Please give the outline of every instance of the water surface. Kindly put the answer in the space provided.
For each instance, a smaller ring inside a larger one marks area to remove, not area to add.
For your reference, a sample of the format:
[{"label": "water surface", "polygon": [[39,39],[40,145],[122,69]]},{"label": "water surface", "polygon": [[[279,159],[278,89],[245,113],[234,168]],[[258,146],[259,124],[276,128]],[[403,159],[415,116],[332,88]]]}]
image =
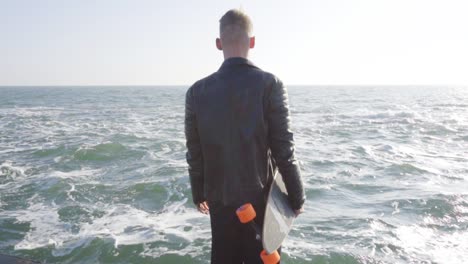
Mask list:
[{"label": "water surface", "polygon": [[[186,87],[0,87],[0,253],[16,255],[53,263],[209,263],[211,237],[208,217],[198,213],[192,205],[185,159],[185,141],[183,131],[184,102]],[[306,211],[296,222],[284,245],[283,263],[461,263],[468,258],[468,89],[453,87],[289,87],[293,126],[307,194]]]}]

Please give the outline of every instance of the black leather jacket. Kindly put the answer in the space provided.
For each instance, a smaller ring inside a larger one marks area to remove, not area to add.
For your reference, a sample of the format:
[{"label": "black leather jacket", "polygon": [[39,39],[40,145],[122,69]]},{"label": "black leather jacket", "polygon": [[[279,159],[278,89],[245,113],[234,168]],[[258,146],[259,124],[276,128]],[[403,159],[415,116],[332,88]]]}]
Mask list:
[{"label": "black leather jacket", "polygon": [[197,204],[206,200],[220,202],[225,205],[239,205],[251,201],[261,193],[266,193],[271,182],[273,169],[277,166],[283,177],[293,209],[299,209],[305,201],[305,196],[298,163],[295,157],[293,134],[290,129],[290,119],[287,90],[279,79],[272,74],[263,71],[246,59],[238,57],[226,59],[218,71],[205,78],[198,81],[189,88],[186,94],[185,117],[185,130],[190,180],[193,198],[193,202]]}]

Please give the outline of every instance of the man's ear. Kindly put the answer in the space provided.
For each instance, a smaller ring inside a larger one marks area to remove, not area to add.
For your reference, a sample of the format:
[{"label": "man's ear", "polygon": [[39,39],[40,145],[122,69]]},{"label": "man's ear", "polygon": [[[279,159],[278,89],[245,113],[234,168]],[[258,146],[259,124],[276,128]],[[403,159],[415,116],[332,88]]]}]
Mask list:
[{"label": "man's ear", "polygon": [[250,44],[249,42],[249,48],[252,49],[255,47],[255,36],[251,37],[249,39]]},{"label": "man's ear", "polygon": [[216,46],[218,50],[222,50],[222,43],[220,38],[216,38]]}]

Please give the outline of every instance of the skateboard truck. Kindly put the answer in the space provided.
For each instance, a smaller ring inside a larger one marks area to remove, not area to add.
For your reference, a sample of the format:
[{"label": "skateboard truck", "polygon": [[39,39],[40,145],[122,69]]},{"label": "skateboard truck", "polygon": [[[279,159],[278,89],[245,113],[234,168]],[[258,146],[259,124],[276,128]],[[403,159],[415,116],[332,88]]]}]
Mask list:
[{"label": "skateboard truck", "polygon": [[[236,213],[241,223],[245,224],[249,224],[254,230],[256,234],[256,239],[259,240],[261,239],[261,234],[262,234],[259,227],[254,220],[256,216],[256,212],[251,203],[247,203],[239,207],[236,211]],[[279,262],[280,260],[280,256],[276,249],[275,251],[274,251],[269,254],[265,251],[267,250],[262,250],[260,256],[264,264],[275,264]]]}]

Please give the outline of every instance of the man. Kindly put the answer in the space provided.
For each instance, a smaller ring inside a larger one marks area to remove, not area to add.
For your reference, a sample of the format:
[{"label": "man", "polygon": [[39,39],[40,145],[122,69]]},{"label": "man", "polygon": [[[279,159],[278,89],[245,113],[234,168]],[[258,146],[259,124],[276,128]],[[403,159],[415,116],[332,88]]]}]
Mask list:
[{"label": "man", "polygon": [[212,263],[261,263],[260,254],[262,247],[261,241],[255,240],[255,233],[247,226],[240,223],[235,212],[240,205],[248,202],[252,203],[257,213],[256,223],[263,224],[266,196],[273,177],[273,171],[276,165],[282,175],[289,194],[290,203],[297,215],[303,211],[302,207],[305,199],[298,163],[295,157],[293,135],[290,129],[290,120],[286,88],[279,79],[270,73],[264,72],[247,59],[249,50],[255,46],[255,39],[252,35],[252,24],[250,18],[244,13],[238,10],[230,10],[220,19],[220,38],[216,39],[216,47],[223,52],[225,60],[218,71],[198,81],[189,88],[186,94],[185,129],[187,144],[187,157],[193,201],[201,213],[210,214],[212,233],[212,248],[211,259]]}]

